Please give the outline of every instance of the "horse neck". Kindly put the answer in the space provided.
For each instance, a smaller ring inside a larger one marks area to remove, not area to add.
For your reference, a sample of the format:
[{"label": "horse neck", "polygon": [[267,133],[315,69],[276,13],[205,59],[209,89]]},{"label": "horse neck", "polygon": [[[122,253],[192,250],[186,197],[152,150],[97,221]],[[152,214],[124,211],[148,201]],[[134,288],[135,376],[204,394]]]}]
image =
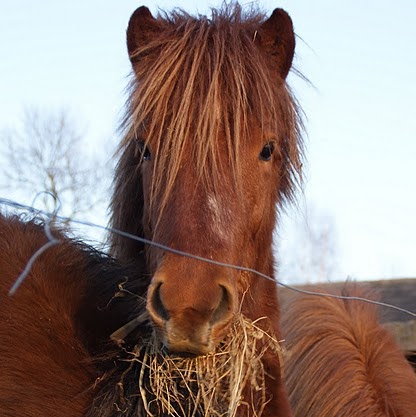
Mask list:
[{"label": "horse neck", "polygon": [[272,233],[268,233],[257,240],[250,268],[257,272],[270,278],[268,279],[253,272],[241,272],[241,281],[240,292],[242,295],[242,313],[252,320],[256,320],[262,317],[266,318],[264,323],[265,327],[272,328],[275,334],[280,334],[279,325],[279,305],[277,289],[277,285],[274,279],[275,272],[274,267],[275,260],[274,260],[272,244]]},{"label": "horse neck", "polygon": [[117,233],[118,230],[129,233],[138,237],[144,237],[143,222],[143,189],[142,178],[139,171],[131,168],[140,164],[134,150],[135,144],[131,141],[124,150],[117,165],[115,178],[113,187],[114,189],[111,205],[111,213],[110,226],[116,230],[109,235],[110,251],[112,255],[124,263],[136,263],[142,255],[144,245],[136,240],[124,237]]}]

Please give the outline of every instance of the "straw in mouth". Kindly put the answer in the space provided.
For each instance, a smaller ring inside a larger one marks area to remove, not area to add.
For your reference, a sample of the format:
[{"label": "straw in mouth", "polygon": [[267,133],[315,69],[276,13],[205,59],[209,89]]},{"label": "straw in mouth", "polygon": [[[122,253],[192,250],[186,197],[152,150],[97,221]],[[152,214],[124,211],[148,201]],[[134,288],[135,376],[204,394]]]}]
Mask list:
[{"label": "straw in mouth", "polygon": [[266,391],[265,380],[266,375],[262,359],[266,352],[277,355],[282,367],[282,351],[279,341],[259,327],[258,323],[265,318],[253,321],[240,314],[236,318],[227,337],[218,347],[215,352],[201,356],[187,356],[173,355],[166,351],[154,332],[147,341],[136,346],[130,354],[130,365],[123,375],[119,383],[120,401],[124,403],[129,400],[123,397],[123,382],[129,372],[139,364],[139,380],[138,405],[144,415],[151,416],[166,415],[180,417],[220,417],[224,416],[233,417],[244,408],[249,415],[260,417],[269,399]]}]

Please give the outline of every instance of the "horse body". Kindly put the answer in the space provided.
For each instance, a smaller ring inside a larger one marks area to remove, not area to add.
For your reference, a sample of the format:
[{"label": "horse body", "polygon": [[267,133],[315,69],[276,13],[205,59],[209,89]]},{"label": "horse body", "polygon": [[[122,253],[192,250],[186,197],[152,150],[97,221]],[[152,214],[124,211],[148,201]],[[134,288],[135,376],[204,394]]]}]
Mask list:
[{"label": "horse body", "polygon": [[94,370],[88,360],[89,356],[77,333],[75,319],[76,311],[85,290],[84,269],[85,260],[82,252],[74,245],[65,242],[50,249],[35,263],[29,276],[14,296],[9,296],[8,292],[30,258],[37,249],[45,243],[46,239],[43,228],[34,224],[0,216],[0,341],[0,413],[2,417],[23,416],[27,417],[48,415],[61,416],[82,416],[91,398],[86,391],[95,378]]},{"label": "horse body", "polygon": [[[148,282],[143,274],[143,262],[138,259],[134,267],[121,267],[113,259],[85,244],[67,237],[63,231],[52,228],[51,233],[59,242],[47,250],[37,259],[25,280],[13,295],[8,294],[16,279],[23,270],[34,253],[48,241],[44,224],[34,221],[23,221],[17,217],[5,217],[0,215],[0,404],[0,416],[5,417],[27,417],[51,415],[58,417],[84,417],[97,395],[96,382],[114,367],[118,352],[110,339],[110,334],[145,310],[143,302]],[[141,332],[148,332],[148,327],[142,326]]]},{"label": "horse body", "polygon": [[[293,410],[295,416],[324,417],[411,417],[415,415],[416,405],[416,375],[402,352],[386,329],[379,324],[377,306],[371,304],[349,299],[344,300],[331,298],[301,295],[292,299],[284,311],[282,323],[285,335],[288,353],[285,370],[286,382]],[[359,287],[350,285],[340,295],[373,298],[371,294]]]}]

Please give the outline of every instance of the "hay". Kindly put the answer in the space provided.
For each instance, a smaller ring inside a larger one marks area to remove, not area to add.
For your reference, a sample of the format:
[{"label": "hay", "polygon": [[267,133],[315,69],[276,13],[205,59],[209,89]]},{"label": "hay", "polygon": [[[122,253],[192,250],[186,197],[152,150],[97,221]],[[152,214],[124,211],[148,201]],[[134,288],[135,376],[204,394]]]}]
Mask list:
[{"label": "hay", "polygon": [[123,381],[126,375],[139,365],[139,396],[138,415],[154,416],[165,415],[181,417],[193,417],[197,416],[210,417],[235,417],[239,408],[239,415],[244,407],[247,414],[260,417],[268,401],[265,383],[266,372],[262,360],[266,352],[276,354],[282,364],[280,343],[258,326],[259,319],[254,322],[239,314],[224,342],[220,344],[214,353],[202,356],[185,357],[168,354],[155,334],[131,352],[130,366],[125,372],[119,384],[121,402],[125,403],[123,396]]}]

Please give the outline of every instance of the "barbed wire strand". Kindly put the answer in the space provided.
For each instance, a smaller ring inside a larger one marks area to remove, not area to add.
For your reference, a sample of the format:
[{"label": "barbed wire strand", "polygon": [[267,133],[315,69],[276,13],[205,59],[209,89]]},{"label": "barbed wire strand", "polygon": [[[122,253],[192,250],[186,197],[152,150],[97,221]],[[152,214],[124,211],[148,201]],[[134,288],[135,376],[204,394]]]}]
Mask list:
[{"label": "barbed wire strand", "polygon": [[[61,202],[59,198],[48,191],[43,191],[36,194],[32,202],[31,208],[36,215],[42,214],[46,216],[46,220],[44,224],[44,230],[48,241],[33,254],[27,263],[23,271],[18,277],[10,289],[8,294],[11,296],[15,294],[17,290],[29,274],[34,264],[39,257],[46,251],[53,246],[59,244],[60,240],[54,237],[52,233],[51,226],[51,222],[57,215],[62,206]],[[51,213],[45,213],[38,209],[38,210],[34,207],[39,197],[44,194],[48,195],[53,198],[56,205],[54,211]]]},{"label": "barbed wire strand", "polygon": [[0,198],[0,204],[2,204],[31,212],[44,215],[49,221],[45,221],[45,234],[50,240],[34,253],[28,262],[24,270],[18,277],[9,294],[13,295],[27,276],[38,257],[51,247],[61,242],[53,236],[50,229],[50,220],[53,216],[54,219],[98,229],[112,233],[143,243],[177,255],[193,259],[218,266],[251,273],[263,278],[274,282],[278,285],[292,291],[311,296],[335,298],[335,299],[360,301],[395,310],[416,318],[416,313],[392,304],[386,303],[357,296],[348,296],[318,292],[309,290],[302,289],[286,284],[256,270],[251,268],[235,265],[206,258],[186,252],[175,249],[151,240],[122,231],[111,227],[99,225],[89,221],[73,219],[66,217],[57,215],[57,213],[52,214],[5,198]]}]

